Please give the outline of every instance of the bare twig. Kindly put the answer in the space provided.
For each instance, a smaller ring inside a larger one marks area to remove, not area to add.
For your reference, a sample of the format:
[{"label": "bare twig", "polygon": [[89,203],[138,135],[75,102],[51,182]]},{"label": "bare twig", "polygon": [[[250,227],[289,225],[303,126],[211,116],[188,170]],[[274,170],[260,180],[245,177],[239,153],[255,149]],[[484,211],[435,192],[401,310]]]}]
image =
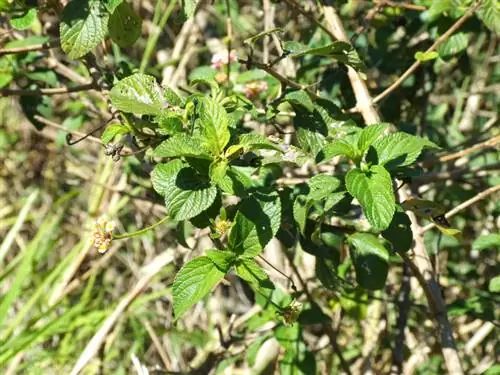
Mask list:
[{"label": "bare twig", "polygon": [[0,97],[13,96],[39,96],[46,95],[48,96],[65,94],[84,91],[93,90],[97,88],[93,82],[85,84],[72,87],[49,88],[29,89],[0,89]]},{"label": "bare twig", "polygon": [[[445,214],[445,218],[449,218],[453,216],[459,212],[469,207],[479,201],[482,200],[500,190],[500,183],[499,185],[493,186],[489,188],[478,194],[472,198],[458,205],[454,208]],[[427,231],[435,227],[435,223],[431,223],[420,229],[422,234]]]},{"label": "bare twig", "polygon": [[265,71],[280,81],[282,84],[295,89],[304,90],[312,97],[315,99],[321,99],[321,97],[312,90],[310,89],[308,85],[303,85],[296,82],[285,77],[272,68],[269,64],[264,64],[259,62],[242,59],[238,59],[240,63],[256,67]]},{"label": "bare twig", "polygon": [[27,46],[11,48],[0,49],[0,57],[5,55],[12,54],[24,53],[28,52],[44,50],[52,48],[59,46],[59,40],[55,40],[44,43]]},{"label": "bare twig", "polygon": [[[474,13],[475,10],[479,7],[480,3],[478,2],[477,4],[467,10],[465,14],[459,19],[442,35],[424,52],[428,53],[434,51],[465,23]],[[385,90],[374,98],[373,99],[373,103],[377,103],[397,89],[409,76],[413,74],[416,69],[421,65],[421,61],[417,60],[398,78],[398,79]]]},{"label": "bare twig", "polygon": [[500,141],[500,135],[497,135],[483,142],[479,143],[461,151],[455,153],[442,156],[439,159],[440,162],[446,162],[461,158],[462,157],[479,150],[496,146]]},{"label": "bare twig", "polygon": [[329,35],[331,39],[335,40],[337,38],[336,37],[329,28],[321,23],[315,16],[315,15],[310,12],[306,11],[296,0],[285,0],[285,2],[304,16],[310,21],[319,27]]}]

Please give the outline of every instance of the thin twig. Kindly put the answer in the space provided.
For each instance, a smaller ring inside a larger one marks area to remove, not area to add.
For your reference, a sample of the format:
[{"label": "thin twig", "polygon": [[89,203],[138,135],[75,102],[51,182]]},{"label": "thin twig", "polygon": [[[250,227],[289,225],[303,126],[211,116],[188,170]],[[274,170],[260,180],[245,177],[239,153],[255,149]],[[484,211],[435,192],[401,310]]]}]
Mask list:
[{"label": "thin twig", "polygon": [[329,28],[322,24],[315,16],[315,15],[310,12],[306,11],[296,0],[285,0],[285,2],[304,16],[310,21],[315,24],[329,35],[331,39],[335,40],[336,38]]},{"label": "thin twig", "polygon": [[384,0],[376,0],[375,3],[382,6],[389,7],[399,8],[404,9],[418,11],[426,11],[427,9],[425,6],[417,5],[409,3],[401,3],[392,1]]},{"label": "thin twig", "polygon": [[[500,183],[499,185],[493,186],[489,188],[478,194],[472,198],[458,205],[444,215],[447,219],[453,216],[459,212],[469,207],[479,201],[484,199],[490,195],[500,190]],[[431,223],[420,229],[422,234],[427,231],[435,227],[435,223]]]},{"label": "thin twig", "polygon": [[280,81],[284,85],[293,88],[306,91],[312,98],[317,99],[322,99],[322,97],[317,94],[312,90],[310,89],[308,85],[303,85],[289,79],[285,77],[272,68],[269,64],[264,64],[259,62],[242,59],[238,59],[240,63],[251,66],[256,67],[265,71]]},{"label": "thin twig", "polygon": [[[459,19],[442,35],[424,52],[427,53],[431,52],[435,50],[444,42],[456,31],[473,15],[475,10],[479,7],[480,3],[479,2],[472,7]],[[416,60],[398,79],[385,90],[374,98],[373,99],[373,103],[377,103],[397,89],[420,65],[422,61]]]},{"label": "thin twig", "polygon": [[72,87],[49,88],[27,89],[0,89],[0,97],[15,96],[39,96],[46,95],[48,96],[66,94],[76,92],[86,91],[96,89],[94,82],[86,84]]},{"label": "thin twig", "polygon": [[59,40],[55,40],[44,43],[27,46],[11,48],[0,49],[0,57],[5,55],[12,54],[24,53],[28,52],[44,50],[56,47],[60,46],[59,45]]},{"label": "thin twig", "polygon": [[455,153],[442,156],[439,159],[440,162],[446,162],[458,159],[471,153],[479,150],[496,146],[500,141],[500,135],[497,135],[483,142],[479,143],[461,151]]}]

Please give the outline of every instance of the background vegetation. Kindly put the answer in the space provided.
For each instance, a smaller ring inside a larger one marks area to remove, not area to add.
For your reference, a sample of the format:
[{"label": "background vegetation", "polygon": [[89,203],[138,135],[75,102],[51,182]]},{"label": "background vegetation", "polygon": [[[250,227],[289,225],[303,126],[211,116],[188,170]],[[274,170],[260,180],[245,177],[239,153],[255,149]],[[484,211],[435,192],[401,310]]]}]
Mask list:
[{"label": "background vegetation", "polygon": [[152,374],[156,373],[411,374],[500,374],[498,361],[500,210],[500,173],[498,111],[500,107],[500,6],[496,0],[334,1],[240,1],[0,0],[0,372],[7,374]]}]

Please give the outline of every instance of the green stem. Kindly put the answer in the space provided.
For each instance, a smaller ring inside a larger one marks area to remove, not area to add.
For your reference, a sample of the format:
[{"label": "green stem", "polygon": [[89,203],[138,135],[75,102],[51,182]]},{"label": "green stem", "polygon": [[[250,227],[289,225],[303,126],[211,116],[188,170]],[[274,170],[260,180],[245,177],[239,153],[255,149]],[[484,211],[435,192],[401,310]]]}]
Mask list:
[{"label": "green stem", "polygon": [[[156,46],[161,32],[165,26],[177,2],[172,0],[167,7],[158,23],[154,22],[154,24],[156,27],[151,33],[147,41],[146,46],[139,70],[141,73],[145,72],[151,56]],[[154,15],[155,20],[161,13],[161,5],[162,1],[158,0]]]},{"label": "green stem", "polygon": [[148,231],[153,229],[162,224],[169,219],[169,216],[164,217],[164,218],[152,225],[143,229],[136,231],[137,232],[126,233],[119,235],[113,235],[113,239],[123,239],[137,236],[145,233]]}]

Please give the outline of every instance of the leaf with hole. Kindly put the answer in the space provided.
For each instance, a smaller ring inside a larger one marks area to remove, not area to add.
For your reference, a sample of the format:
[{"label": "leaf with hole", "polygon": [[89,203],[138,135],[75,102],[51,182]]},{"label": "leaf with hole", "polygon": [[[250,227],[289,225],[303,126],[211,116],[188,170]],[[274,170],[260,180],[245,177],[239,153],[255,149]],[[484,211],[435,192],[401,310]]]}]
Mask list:
[{"label": "leaf with hole", "polygon": [[136,73],[121,80],[112,88],[109,95],[112,103],[117,109],[127,113],[144,114],[159,115],[166,106],[166,103],[162,89],[153,76],[140,73]]},{"label": "leaf with hole", "polygon": [[108,25],[109,29],[109,34],[112,40],[120,47],[128,47],[134,44],[141,35],[142,21],[141,17],[135,12],[131,4],[123,2],[115,8],[110,17]]}]

